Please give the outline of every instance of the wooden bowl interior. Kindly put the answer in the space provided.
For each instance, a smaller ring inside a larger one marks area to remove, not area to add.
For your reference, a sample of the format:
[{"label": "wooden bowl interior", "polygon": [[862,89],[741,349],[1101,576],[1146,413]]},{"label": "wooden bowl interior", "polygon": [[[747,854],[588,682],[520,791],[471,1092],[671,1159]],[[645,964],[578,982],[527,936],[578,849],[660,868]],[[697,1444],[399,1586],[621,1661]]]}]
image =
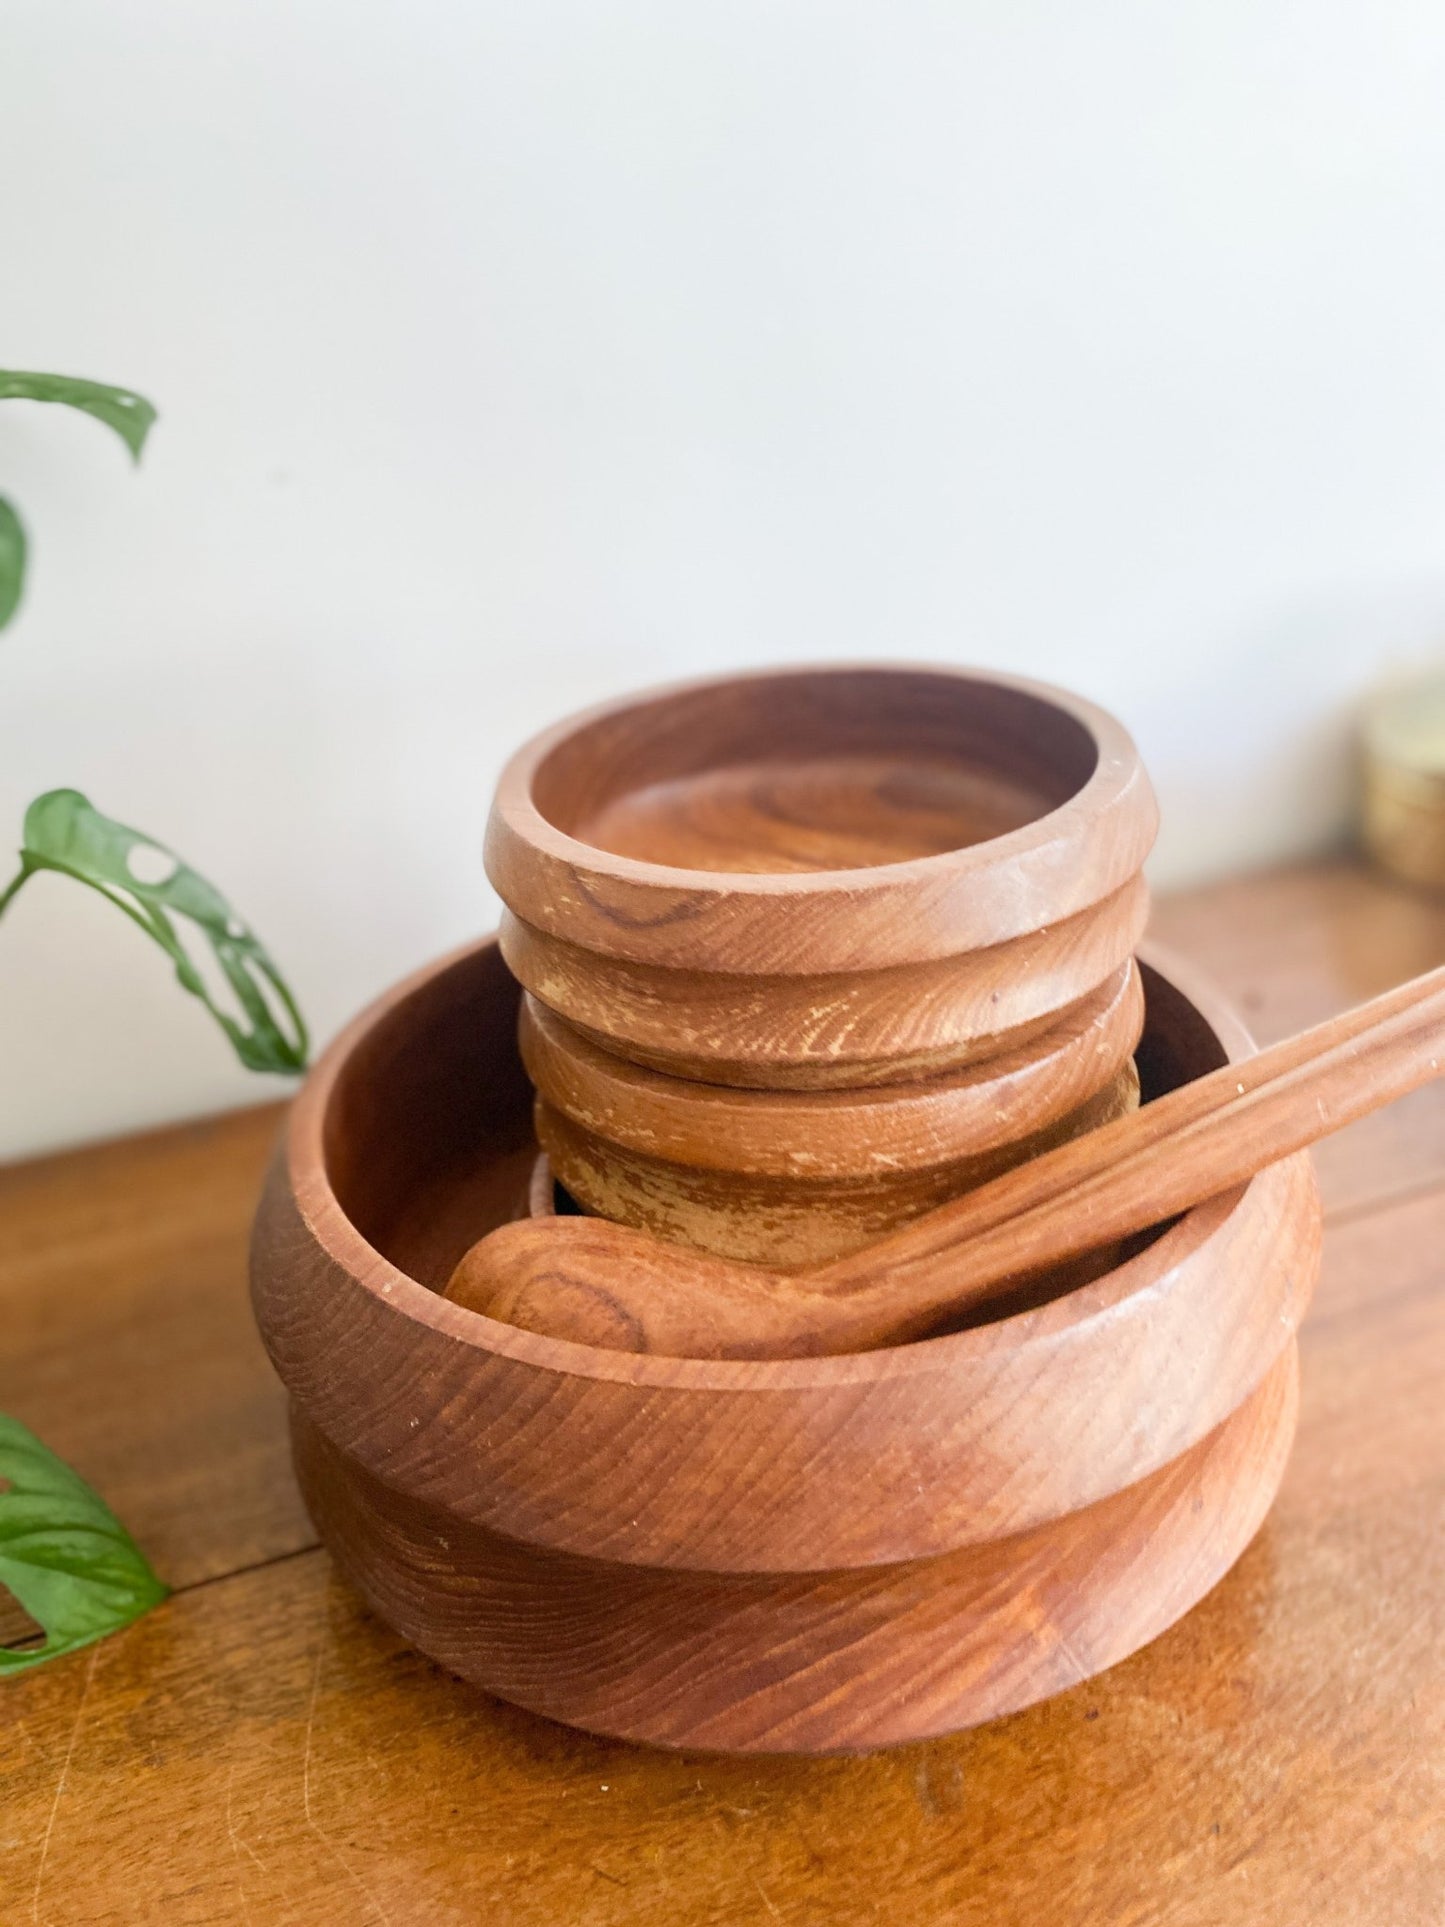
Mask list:
[{"label": "wooden bowl interior", "polygon": [[1098,764],[1097,744],[1082,722],[1029,691],[920,670],[863,669],[756,677],[659,696],[582,724],[548,751],[532,777],[532,803],[554,829],[613,855],[677,868],[736,873],[818,872],[873,867],[944,854],[1015,831],[1065,803],[1085,786]]},{"label": "wooden bowl interior", "polygon": [[[362,1033],[340,1066],[324,1117],[325,1174],[340,1208],[363,1238],[397,1268],[438,1292],[467,1248],[490,1229],[528,1213],[528,1191],[538,1153],[533,1124],[533,1093],[520,1059],[516,1037],[519,991],[495,947],[485,945],[430,976]],[[1225,1062],[1225,1050],[1211,1025],[1182,992],[1141,959],[1148,1015],[1136,1058],[1144,1102]]]},{"label": "wooden bowl interior", "polygon": [[485,945],[432,974],[361,1034],[339,1068],[324,1118],[323,1153],[327,1179],[344,1214],[372,1247],[420,1282],[439,1292],[463,1252],[485,1232],[524,1213],[537,1147],[532,1124],[533,1092],[516,1047],[519,989],[494,945]]},{"label": "wooden bowl interior", "polygon": [[[1295,1331],[1317,1269],[1317,1207],[1307,1167],[1294,1159],[1185,1218],[1144,1258],[1025,1318],[870,1355],[791,1361],[689,1361],[597,1351],[499,1325],[432,1295],[472,1239],[525,1209],[535,1161],[530,1094],[516,1044],[517,989],[493,944],[483,944],[403,986],[338,1040],[299,1099],[259,1217],[252,1275],[258,1323],[292,1397],[298,1476],[324,1541],[372,1608],[441,1664],[535,1710],[603,1732],[683,1746],[822,1751],[916,1738],[1010,1711],[1117,1660],[1162,1629],[1215,1581],[1255,1531],[1277,1485],[1295,1418]],[[1150,1098],[1245,1047],[1226,1010],[1208,1018],[1145,962],[1148,1021],[1138,1060]]]}]

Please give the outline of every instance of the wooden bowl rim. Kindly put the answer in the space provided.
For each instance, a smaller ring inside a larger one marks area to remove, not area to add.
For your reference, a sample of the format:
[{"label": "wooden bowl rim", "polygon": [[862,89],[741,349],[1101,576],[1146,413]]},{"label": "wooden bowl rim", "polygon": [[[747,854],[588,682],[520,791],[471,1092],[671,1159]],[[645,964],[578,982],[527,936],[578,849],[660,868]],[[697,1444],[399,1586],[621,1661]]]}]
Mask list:
[{"label": "wooden bowl rim", "polygon": [[[544,933],[635,962],[677,962],[678,940],[690,932],[697,944],[696,968],[803,974],[889,965],[948,955],[953,949],[1009,942],[1104,900],[1136,874],[1153,842],[1159,813],[1136,746],[1118,719],[1086,699],[1044,682],[968,666],[913,662],[845,661],[783,665],[665,684],[590,707],[548,727],[515,751],[499,777],[487,830],[487,873],[512,912]],[[678,697],[789,678],[830,678],[865,674],[936,680],[1006,689],[1063,712],[1093,739],[1096,763],[1082,786],[1064,802],[1005,835],[928,856],[872,866],[801,872],[721,872],[652,863],[599,848],[560,829],[533,802],[534,780],[543,762],[566,740],[609,719]],[[764,912],[770,926],[760,954],[752,922],[737,922],[739,908]],[[1020,887],[1041,858],[1051,873],[1041,902],[1038,887]],[[801,923],[811,946],[806,968],[785,960],[798,944]],[[933,932],[907,930],[910,912],[920,913]],[[890,927],[859,929],[884,914]],[[717,910],[730,911],[732,925],[718,925]],[[1110,825],[1127,825],[1132,834],[1111,833]]]},{"label": "wooden bowl rim", "polygon": [[[1011,1051],[1036,1038],[1133,958],[1147,925],[1150,895],[1141,870],[1108,897],[1029,935],[881,970],[765,976],[683,970],[588,952],[570,941],[538,931],[504,906],[498,931],[502,958],[523,988],[602,1049],[657,1073],[740,1089],[809,1091],[852,1090],[937,1075]],[[841,1014],[842,1039],[826,1025],[820,1039],[809,1022],[821,1002]],[[739,1024],[739,999],[750,1016]]]},{"label": "wooden bowl rim", "polygon": [[[982,1326],[894,1347],[844,1355],[784,1360],[695,1360],[614,1351],[525,1331],[454,1303],[391,1263],[351,1222],[331,1186],[325,1153],[325,1121],[341,1073],[362,1041],[403,1003],[497,942],[494,934],[422,967],[363,1010],[328,1046],[293,1102],[284,1140],[285,1168],[296,1207],[319,1249],[374,1300],[380,1310],[408,1324],[418,1323],[464,1348],[563,1376],[650,1388],[743,1393],[829,1390],[893,1379],[947,1373],[966,1360],[1055,1342],[1069,1328],[1116,1312],[1208,1242],[1261,1178],[1192,1209],[1140,1253],[1069,1296]],[[1157,946],[1144,946],[1139,958],[1196,1007],[1232,1061],[1254,1053],[1255,1045],[1243,1023],[1199,974]]]},{"label": "wooden bowl rim", "polygon": [[[748,1176],[805,1184],[889,1177],[963,1163],[1034,1135],[1082,1107],[1120,1076],[1137,1045],[1143,1020],[1143,989],[1132,957],[1110,980],[1059,1013],[1049,1028],[1002,1053],[894,1083],[845,1088],[771,1090],[700,1083],[630,1061],[607,1050],[527,991],[523,993],[519,1025],[521,1053],[537,1094],[583,1133],[613,1148],[691,1170],[733,1174],[744,1158]],[[815,1147],[805,1165],[786,1154],[794,1142]],[[716,1139],[698,1125],[707,1115],[725,1121]],[[998,1125],[1000,1096],[1012,1105],[1005,1132]],[[839,1143],[829,1134],[839,1126],[864,1128]],[[928,1122],[942,1115],[948,1127],[931,1134]]]}]

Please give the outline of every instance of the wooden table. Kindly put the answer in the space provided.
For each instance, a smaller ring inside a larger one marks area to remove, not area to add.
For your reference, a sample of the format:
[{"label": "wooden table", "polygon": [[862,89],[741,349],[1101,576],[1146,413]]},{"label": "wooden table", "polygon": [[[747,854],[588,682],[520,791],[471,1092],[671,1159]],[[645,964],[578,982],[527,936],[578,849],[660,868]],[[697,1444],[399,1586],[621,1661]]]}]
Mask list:
[{"label": "wooden table", "polygon": [[[177,1590],[167,1606],[114,1639],[0,1687],[0,1921],[8,1923],[514,1923],[899,1922],[1397,1927],[1445,1921],[1445,1087],[1434,1087],[1323,1147],[1319,1159],[1330,1219],[1324,1282],[1304,1336],[1304,1411],[1297,1450],[1275,1513],[1236,1569],[1181,1625],[1099,1680],[990,1728],[869,1758],[767,1761],[660,1755],[576,1735],[454,1683],[363,1612],[333,1575],[298,1501],[288,1467],[282,1399],[250,1326],[244,1283],[245,1230],[277,1114],[249,1111],[0,1173],[0,1406],[19,1415],[101,1489]],[[1445,909],[1340,863],[1263,875],[1187,894],[1159,907],[1157,933],[1215,969],[1267,1041],[1445,959]]]}]

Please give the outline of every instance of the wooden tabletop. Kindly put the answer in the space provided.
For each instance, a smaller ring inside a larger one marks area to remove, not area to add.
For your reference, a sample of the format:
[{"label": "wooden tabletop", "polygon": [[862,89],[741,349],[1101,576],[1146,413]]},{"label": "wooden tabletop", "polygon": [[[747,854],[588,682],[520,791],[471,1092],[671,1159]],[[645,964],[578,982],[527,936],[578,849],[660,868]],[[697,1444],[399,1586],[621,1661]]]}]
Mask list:
[{"label": "wooden tabletop", "polygon": [[[244,1281],[245,1232],[277,1114],[251,1111],[0,1172],[0,1400],[99,1487],[176,1590],[165,1607],[111,1640],[0,1686],[0,1923],[382,1924],[864,1922],[1201,1927],[1414,1927],[1445,1920],[1445,1086],[1435,1086],[1330,1142],[1318,1154],[1329,1219],[1324,1280],[1303,1337],[1304,1411],[1293,1463],[1273,1515],[1235,1570],[1190,1616],[1129,1662],[1051,1702],[976,1732],[861,1759],[767,1760],[653,1753],[574,1734],[453,1682],[364,1612],[330,1571],[291,1482],[281,1395],[251,1328]],[[1266,1042],[1445,960],[1445,908],[1340,863],[1266,874],[1193,892],[1158,907],[1156,934],[1214,969]]]}]

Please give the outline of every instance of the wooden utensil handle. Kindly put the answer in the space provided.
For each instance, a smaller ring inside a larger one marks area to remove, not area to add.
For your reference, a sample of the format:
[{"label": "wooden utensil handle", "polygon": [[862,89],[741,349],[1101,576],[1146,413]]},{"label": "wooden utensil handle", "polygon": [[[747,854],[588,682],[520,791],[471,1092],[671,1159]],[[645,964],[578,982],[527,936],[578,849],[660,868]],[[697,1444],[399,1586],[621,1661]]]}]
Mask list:
[{"label": "wooden utensil handle", "polygon": [[911,1311],[896,1338],[985,1300],[1003,1283],[1062,1263],[1149,1227],[1243,1182],[1262,1169],[1438,1076],[1445,1065],[1445,966],[1288,1040],[1171,1092],[1139,1112],[1053,1151],[904,1227],[860,1254],[811,1275],[810,1287],[831,1296],[869,1298]]}]

